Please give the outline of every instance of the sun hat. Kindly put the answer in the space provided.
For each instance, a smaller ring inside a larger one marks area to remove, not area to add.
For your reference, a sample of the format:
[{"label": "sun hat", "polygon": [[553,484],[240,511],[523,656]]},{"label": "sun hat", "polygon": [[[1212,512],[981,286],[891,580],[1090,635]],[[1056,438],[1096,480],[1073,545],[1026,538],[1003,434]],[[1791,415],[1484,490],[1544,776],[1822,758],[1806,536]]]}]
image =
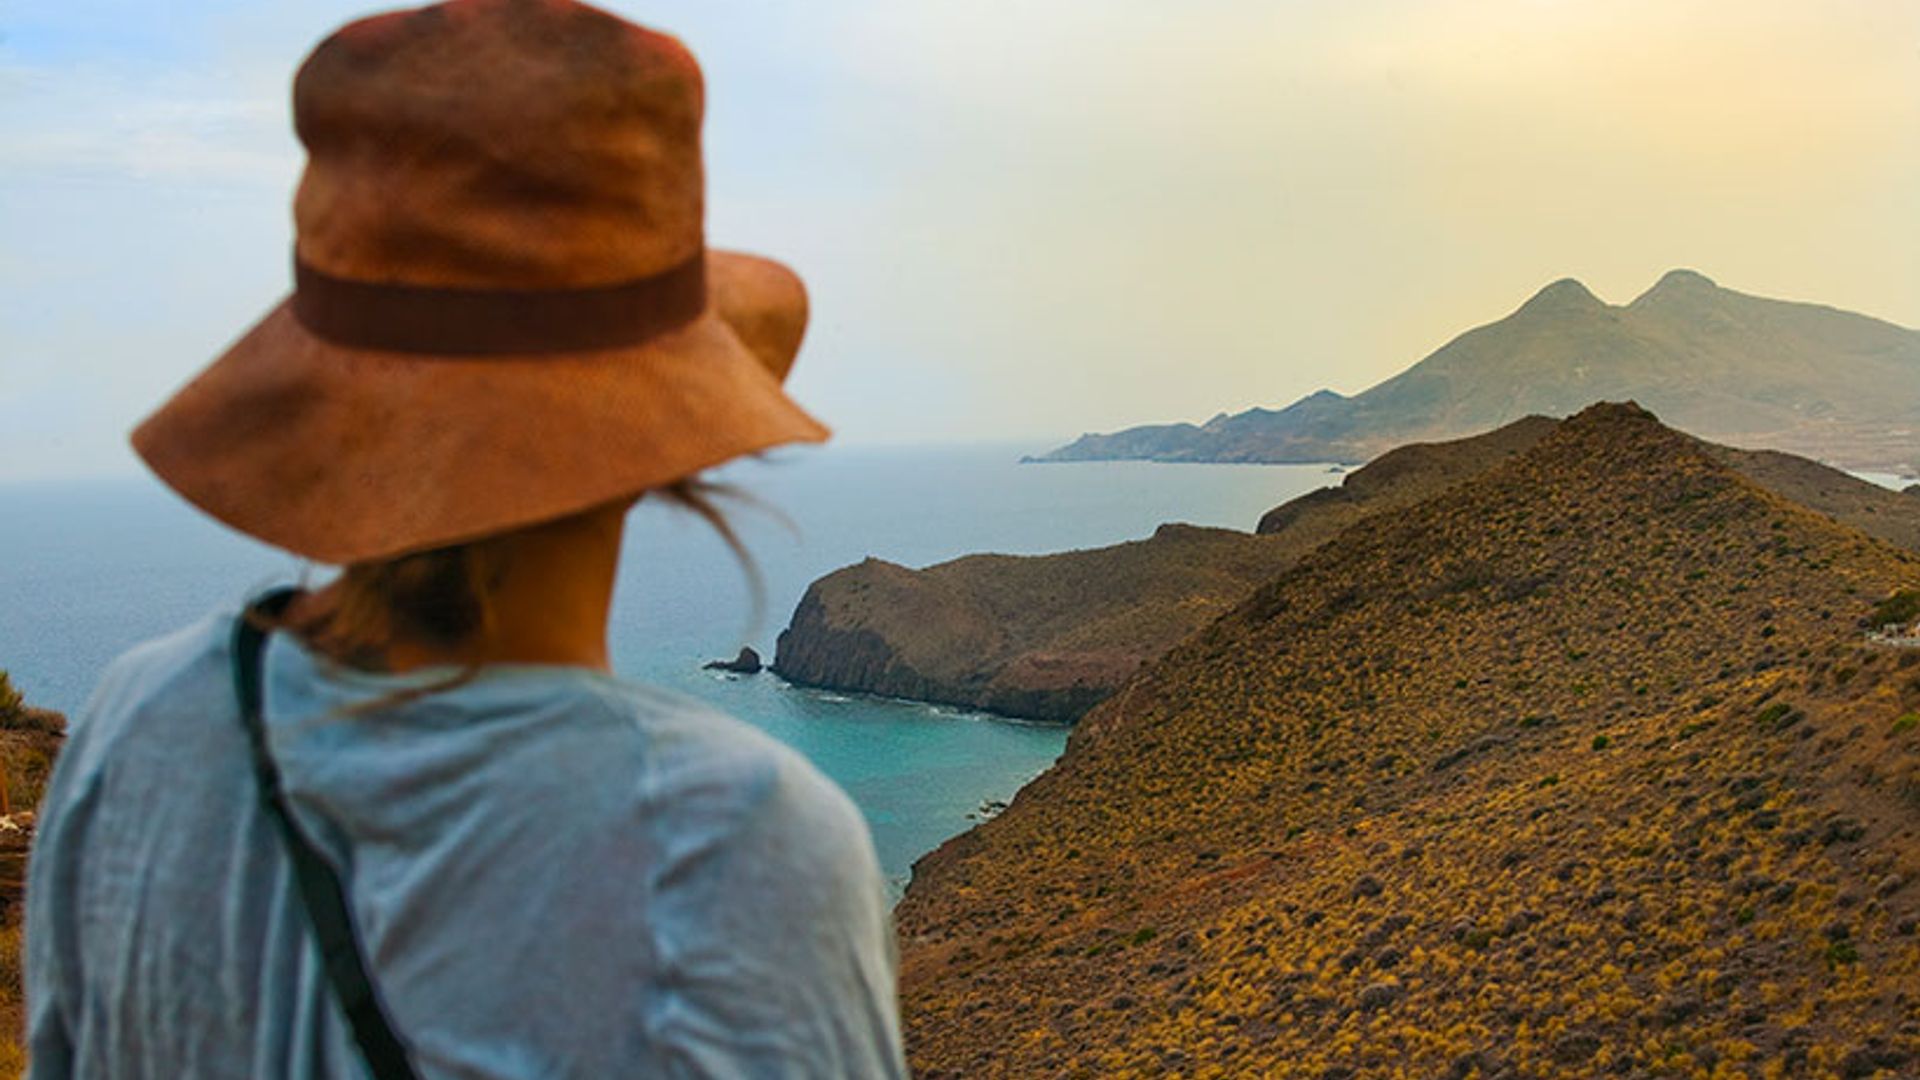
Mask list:
[{"label": "sun hat", "polygon": [[294,124],[309,156],[295,201],[294,291],[132,433],[134,449],[184,498],[234,528],[317,561],[346,564],[430,549],[557,518],[682,479],[733,458],[829,434],[781,390],[804,333],[808,298],[797,276],[776,261],[704,247],[701,71],[679,41],[572,0],[458,0],[354,21],[320,43],[294,79]]}]

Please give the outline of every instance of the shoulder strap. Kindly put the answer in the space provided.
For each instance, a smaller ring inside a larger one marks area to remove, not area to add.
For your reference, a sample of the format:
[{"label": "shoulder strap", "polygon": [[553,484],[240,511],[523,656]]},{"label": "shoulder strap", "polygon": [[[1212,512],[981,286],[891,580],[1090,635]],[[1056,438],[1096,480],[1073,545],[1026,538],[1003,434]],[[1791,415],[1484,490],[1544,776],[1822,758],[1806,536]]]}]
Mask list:
[{"label": "shoulder strap", "polygon": [[242,720],[248,734],[254,766],[264,807],[279,829],[292,862],[296,884],[317,938],[330,984],[351,1025],[355,1038],[376,1080],[417,1080],[405,1049],[385,1015],[372,985],[352,922],[343,886],[333,869],[299,827],[285,794],[280,774],[268,748],[262,712],[262,667],[266,631],[253,619],[253,614],[278,615],[298,591],[288,588],[266,594],[237,619],[233,642],[233,676]]}]

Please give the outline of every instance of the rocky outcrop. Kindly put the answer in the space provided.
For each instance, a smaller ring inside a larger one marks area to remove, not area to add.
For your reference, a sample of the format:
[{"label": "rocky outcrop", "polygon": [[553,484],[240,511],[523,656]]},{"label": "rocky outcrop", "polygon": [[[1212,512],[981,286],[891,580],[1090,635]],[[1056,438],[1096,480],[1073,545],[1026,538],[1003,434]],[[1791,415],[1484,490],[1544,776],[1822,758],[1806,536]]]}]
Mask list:
[{"label": "rocky outcrop", "polygon": [[702,665],[703,670],[715,670],[738,674],[758,674],[763,668],[763,663],[758,651],[749,646],[743,646],[735,658],[728,660],[718,660],[710,661]]},{"label": "rocky outcrop", "polygon": [[1281,409],[1257,408],[1196,424],[1161,424],[1084,437],[1034,460],[1059,461],[1138,459],[1169,461],[1271,462],[1363,462],[1408,442],[1450,439],[1491,429],[1527,414],[1566,416],[1597,400],[1637,399],[1683,430],[1732,445],[1780,449],[1860,468],[1920,470],[1920,449],[1909,432],[1920,427],[1920,332],[1820,305],[1754,297],[1721,287],[1698,273],[1676,269],[1628,305],[1608,305],[1571,279],[1553,283],[1504,319],[1464,333],[1399,375],[1349,398],[1323,391]]}]

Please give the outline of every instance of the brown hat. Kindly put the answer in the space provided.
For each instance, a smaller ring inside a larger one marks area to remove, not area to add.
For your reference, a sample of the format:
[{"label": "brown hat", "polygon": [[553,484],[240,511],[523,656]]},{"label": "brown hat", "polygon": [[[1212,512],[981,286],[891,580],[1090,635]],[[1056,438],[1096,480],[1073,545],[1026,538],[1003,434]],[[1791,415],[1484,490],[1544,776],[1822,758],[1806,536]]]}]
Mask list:
[{"label": "brown hat", "polygon": [[797,276],[772,260],[705,249],[700,128],[704,96],[698,64],[678,41],[570,0],[458,0],[353,22],[319,44],[294,84],[295,126],[310,155],[296,199],[295,292],[133,432],[135,450],[177,492],[232,527],[316,560],[345,564],[433,548],[567,515],[681,479],[732,458],[793,441],[824,441],[828,432],[781,391],[805,327],[807,298]]}]

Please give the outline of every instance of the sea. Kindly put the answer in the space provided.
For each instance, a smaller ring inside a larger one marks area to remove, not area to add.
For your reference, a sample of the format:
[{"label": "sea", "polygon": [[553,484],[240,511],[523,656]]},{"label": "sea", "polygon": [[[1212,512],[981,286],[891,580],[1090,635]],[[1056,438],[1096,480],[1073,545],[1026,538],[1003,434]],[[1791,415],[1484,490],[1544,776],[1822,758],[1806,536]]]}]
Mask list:
[{"label": "sea", "polygon": [[[1019,458],[1044,446],[998,443],[955,446],[798,448],[726,466],[709,477],[743,492],[744,501],[723,501],[761,578],[758,593],[732,553],[704,522],[682,510],[644,499],[631,516],[609,635],[616,673],[698,697],[767,731],[800,751],[851,795],[869,822],[884,872],[897,893],[916,859],[980,820],[1055,761],[1066,743],[1067,728],[941,706],[795,687],[770,674],[739,676],[701,668],[750,644],[771,661],[776,638],[811,580],[870,556],[917,568],[972,553],[1040,554],[1140,539],[1170,520],[1249,530],[1270,507],[1343,478],[1327,465],[1191,465],[1133,462],[1022,464]],[[232,532],[196,511],[151,479],[0,485],[0,662],[31,705],[78,713],[104,665],[127,648],[275,584],[325,580],[325,571]]]}]

